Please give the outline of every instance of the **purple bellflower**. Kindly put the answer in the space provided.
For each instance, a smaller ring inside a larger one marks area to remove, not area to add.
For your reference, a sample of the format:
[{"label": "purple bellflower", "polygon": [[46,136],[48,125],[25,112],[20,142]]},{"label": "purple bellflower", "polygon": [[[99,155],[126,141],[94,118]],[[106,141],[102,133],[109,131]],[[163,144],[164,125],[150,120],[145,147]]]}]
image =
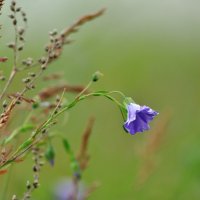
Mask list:
[{"label": "purple bellflower", "polygon": [[55,200],[75,200],[73,199],[80,200],[85,200],[85,198],[87,190],[84,184],[81,182],[76,186],[72,179],[67,179],[60,182],[59,183],[56,187],[55,190]]},{"label": "purple bellflower", "polygon": [[153,110],[147,106],[141,106],[137,104],[133,103],[129,103],[128,105],[127,103],[127,119],[125,123],[124,122],[124,127],[126,131],[133,135],[138,132],[142,132],[150,129],[149,125],[148,123],[153,120],[154,117],[159,114],[159,113]]}]

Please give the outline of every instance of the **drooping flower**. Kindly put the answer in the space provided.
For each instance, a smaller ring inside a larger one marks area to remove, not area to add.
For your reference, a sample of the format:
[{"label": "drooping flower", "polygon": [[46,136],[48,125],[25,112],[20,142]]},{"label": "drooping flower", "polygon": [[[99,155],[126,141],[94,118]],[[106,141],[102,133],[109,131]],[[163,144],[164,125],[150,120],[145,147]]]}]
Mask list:
[{"label": "drooping flower", "polygon": [[76,185],[71,179],[67,179],[62,181],[56,186],[55,191],[55,200],[75,200],[73,199],[80,200],[85,200],[85,196],[86,196],[87,189],[83,183],[81,182]]},{"label": "drooping flower", "polygon": [[138,132],[142,132],[150,129],[149,122],[152,121],[155,116],[159,114],[159,113],[153,110],[147,106],[141,106],[137,104],[133,103],[129,103],[128,105],[127,103],[127,119],[125,123],[124,122],[124,127],[126,131],[133,135],[134,134]]}]

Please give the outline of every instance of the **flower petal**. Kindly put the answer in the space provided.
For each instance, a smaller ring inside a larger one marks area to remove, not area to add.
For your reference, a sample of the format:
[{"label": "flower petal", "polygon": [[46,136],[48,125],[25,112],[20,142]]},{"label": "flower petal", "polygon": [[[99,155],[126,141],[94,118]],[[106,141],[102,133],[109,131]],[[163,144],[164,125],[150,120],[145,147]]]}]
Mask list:
[{"label": "flower petal", "polygon": [[144,119],[142,120],[145,121],[147,123],[153,120],[154,117],[159,114],[159,113],[146,106],[142,106],[140,111],[139,111],[137,115],[141,117],[140,118]]},{"label": "flower petal", "polygon": [[136,119],[136,113],[139,109],[140,111],[140,105],[132,103],[131,103],[127,106],[128,114],[126,123],[128,123],[128,124]]}]

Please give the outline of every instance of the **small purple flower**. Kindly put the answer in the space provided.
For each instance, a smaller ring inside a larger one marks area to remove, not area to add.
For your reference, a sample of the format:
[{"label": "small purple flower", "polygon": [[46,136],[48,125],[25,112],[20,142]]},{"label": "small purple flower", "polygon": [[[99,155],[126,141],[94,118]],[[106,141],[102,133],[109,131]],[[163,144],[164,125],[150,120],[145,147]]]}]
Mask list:
[{"label": "small purple flower", "polygon": [[153,120],[154,117],[159,114],[159,113],[153,110],[147,106],[141,106],[137,104],[133,103],[129,103],[127,106],[127,112],[128,110],[127,116],[127,120],[124,124],[124,127],[126,131],[133,135],[134,134],[138,132],[142,132],[150,129],[150,128],[148,123]]},{"label": "small purple flower", "polygon": [[72,179],[68,179],[60,182],[57,185],[55,189],[55,200],[75,200],[73,199],[80,200],[84,200],[85,198],[86,193],[86,189],[85,185],[81,182],[76,185],[75,184]]}]

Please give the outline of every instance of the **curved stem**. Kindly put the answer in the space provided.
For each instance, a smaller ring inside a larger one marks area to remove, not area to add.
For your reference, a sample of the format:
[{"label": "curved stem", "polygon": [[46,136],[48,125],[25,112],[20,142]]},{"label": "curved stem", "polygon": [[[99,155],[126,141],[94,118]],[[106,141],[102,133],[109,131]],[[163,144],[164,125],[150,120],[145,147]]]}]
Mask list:
[{"label": "curved stem", "polygon": [[17,158],[22,155],[27,151],[34,145],[38,143],[41,140],[37,140],[36,137],[40,132],[50,124],[52,123],[52,121],[64,112],[70,109],[76,105],[76,104],[82,100],[83,100],[88,97],[95,96],[103,96],[111,100],[116,103],[119,107],[121,112],[122,112],[122,116],[124,117],[122,110],[122,104],[121,104],[114,98],[108,95],[108,93],[103,93],[95,92],[85,95],[79,96],[79,97],[74,99],[69,105],[65,107],[57,113],[53,115],[50,115],[49,119],[44,122],[33,134],[32,136],[25,141],[25,143],[28,141],[32,141],[32,143],[25,148],[24,149],[20,147],[24,145],[24,143],[15,151],[9,160],[2,165],[1,164],[0,169],[5,166],[12,162]]},{"label": "curved stem", "polygon": [[119,94],[124,98],[126,98],[126,94],[125,96],[121,91],[113,91],[109,92],[109,94],[118,93]]}]

